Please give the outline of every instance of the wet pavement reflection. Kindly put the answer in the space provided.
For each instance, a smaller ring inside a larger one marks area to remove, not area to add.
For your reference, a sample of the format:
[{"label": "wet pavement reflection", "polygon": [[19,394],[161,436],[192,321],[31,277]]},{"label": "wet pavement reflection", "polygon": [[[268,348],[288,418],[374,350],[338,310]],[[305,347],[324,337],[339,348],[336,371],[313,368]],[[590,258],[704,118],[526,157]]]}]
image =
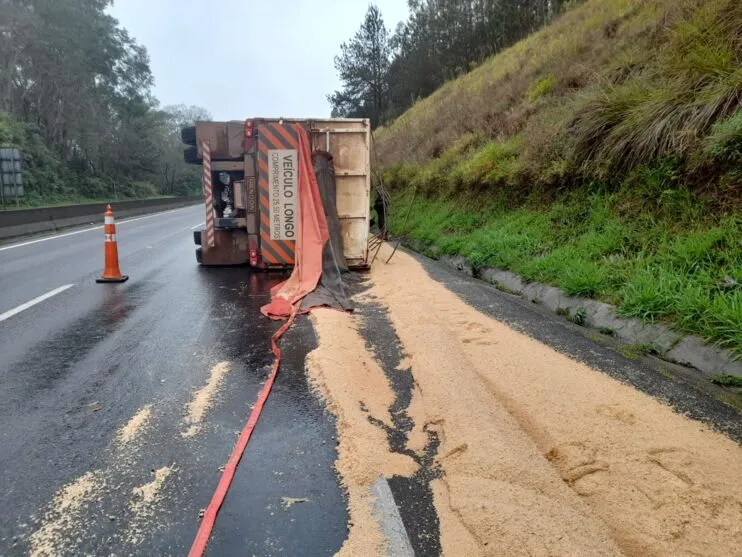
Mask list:
[{"label": "wet pavement reflection", "polygon": [[[0,430],[4,449],[0,453],[0,505],[9,510],[0,520],[0,555],[28,555],[30,534],[39,527],[56,490],[91,471],[102,480],[101,492],[81,510],[67,538],[81,541],[59,555],[98,554],[155,555],[186,554],[197,528],[199,510],[207,506],[224,465],[272,364],[270,337],[281,324],[263,317],[258,309],[269,300],[271,288],[286,278],[283,274],[252,273],[246,268],[199,268],[183,258],[172,257],[163,268],[144,273],[130,266],[131,282],[104,289],[85,284],[71,292],[69,318],[56,314],[54,330],[8,361],[0,360]],[[207,553],[211,555],[333,555],[347,536],[346,500],[333,467],[336,456],[335,423],[307,383],[303,360],[317,342],[308,318],[302,317],[283,338],[284,360],[279,376],[221,511]],[[225,361],[231,366],[197,437],[183,438],[183,411],[195,392],[204,385],[214,364]],[[132,513],[132,490],[151,481],[154,469],[173,468],[146,525]],[[124,449],[116,441],[117,431],[145,405],[151,405],[152,417],[137,442]],[[136,527],[142,531],[135,539],[127,532]]]}]

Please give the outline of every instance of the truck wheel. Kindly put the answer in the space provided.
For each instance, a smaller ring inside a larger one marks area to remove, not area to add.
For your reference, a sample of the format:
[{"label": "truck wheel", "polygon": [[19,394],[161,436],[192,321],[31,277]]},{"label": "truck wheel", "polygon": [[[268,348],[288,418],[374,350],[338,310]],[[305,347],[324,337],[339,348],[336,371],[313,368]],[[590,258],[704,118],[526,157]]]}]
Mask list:
[{"label": "truck wheel", "polygon": [[193,233],[194,243],[199,246],[201,246],[202,245],[201,232],[200,230],[194,230]]},{"label": "truck wheel", "polygon": [[181,139],[183,143],[187,145],[196,146],[197,144],[196,128],[192,126],[190,127],[186,127],[181,129]]},{"label": "truck wheel", "polygon": [[201,161],[198,156],[198,151],[196,147],[190,147],[184,150],[184,161],[188,164],[201,164]]},{"label": "truck wheel", "polygon": [[201,249],[200,247],[196,249],[196,259],[198,264],[202,264],[202,247]]}]

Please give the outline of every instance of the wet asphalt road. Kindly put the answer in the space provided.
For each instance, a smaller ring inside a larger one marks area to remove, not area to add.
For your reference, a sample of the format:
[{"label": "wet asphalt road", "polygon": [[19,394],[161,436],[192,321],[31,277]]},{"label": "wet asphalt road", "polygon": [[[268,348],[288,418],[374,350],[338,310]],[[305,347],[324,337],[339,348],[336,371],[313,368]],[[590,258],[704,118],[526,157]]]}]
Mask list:
[{"label": "wet asphalt road", "polygon": [[[0,315],[59,287],[69,288],[0,322],[0,556],[28,555],[33,546],[31,535],[46,523],[45,542],[57,543],[47,555],[186,555],[198,527],[200,509],[207,507],[222,468],[272,363],[269,338],[279,325],[261,317],[258,311],[282,276],[250,273],[246,268],[204,268],[196,265],[191,230],[203,220],[200,206],[119,223],[118,233],[122,270],[132,278],[123,285],[96,285],[102,266],[103,230],[81,231],[32,243],[0,246]],[[317,343],[309,321],[302,317],[282,340],[284,358],[281,372],[219,515],[207,555],[333,555],[347,537],[346,501],[332,465],[336,457],[335,424],[306,384],[304,357]],[[592,342],[567,323],[507,294],[420,257],[428,273],[476,308],[566,354],[673,405],[679,411],[710,424],[739,441],[742,437],[738,412],[683,382]],[[359,304],[360,331],[390,380],[395,393],[393,427],[385,428],[390,451],[404,452],[404,442],[412,424],[407,414],[414,371],[398,371],[403,351],[383,307],[367,302]],[[428,483],[440,473],[433,463],[439,440],[432,435],[424,454],[419,456],[420,472],[412,478],[389,478],[392,492],[417,556],[439,555],[438,523]],[[231,367],[198,435],[184,438],[184,411],[193,394],[205,384],[214,365],[225,360]],[[151,418],[136,439],[123,447],[116,437],[120,429],[144,406],[151,405]],[[52,502],[59,489],[85,478],[94,488],[56,514]],[[144,511],[135,490],[153,481],[155,470],[172,469]]]},{"label": "wet asphalt road", "polygon": [[[31,550],[31,534],[46,522],[48,538],[64,540],[57,555],[186,555],[198,526],[199,510],[207,506],[218,478],[272,362],[269,338],[278,325],[261,317],[258,308],[267,301],[270,287],[281,280],[281,276],[249,273],[245,268],[200,268],[195,262],[191,229],[203,221],[201,207],[190,207],[117,225],[122,271],[132,278],[121,286],[94,283],[102,268],[103,230],[91,230],[15,247],[0,246],[0,315],[60,286],[72,285],[69,289],[0,322],[0,525],[0,555],[26,555]],[[307,386],[303,370],[305,355],[316,343],[310,323],[302,318],[283,339],[284,359],[281,373],[219,516],[207,555],[333,555],[347,536],[346,504],[333,468],[335,457],[335,425]],[[200,434],[184,438],[183,411],[195,391],[205,385],[212,367],[223,360],[231,364],[214,407],[208,412]],[[57,490],[89,474],[97,488],[59,515],[49,506]],[[151,405],[151,419],[138,437],[125,447],[116,441],[117,432],[145,405]],[[144,513],[133,489],[153,481],[155,469],[173,468]],[[284,497],[307,501],[286,505]]]}]

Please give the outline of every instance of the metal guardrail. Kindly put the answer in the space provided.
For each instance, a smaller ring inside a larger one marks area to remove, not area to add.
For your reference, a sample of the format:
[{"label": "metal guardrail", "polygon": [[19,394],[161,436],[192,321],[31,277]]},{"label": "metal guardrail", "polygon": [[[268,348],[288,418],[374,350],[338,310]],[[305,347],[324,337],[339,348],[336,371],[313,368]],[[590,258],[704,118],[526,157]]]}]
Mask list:
[{"label": "metal guardrail", "polygon": [[[98,204],[72,205],[67,206],[6,211],[0,211],[0,239],[45,232],[53,232],[62,228],[91,223],[102,223],[106,203]],[[203,202],[203,196],[140,200],[113,202],[112,206],[118,218],[127,217],[195,204]]]}]

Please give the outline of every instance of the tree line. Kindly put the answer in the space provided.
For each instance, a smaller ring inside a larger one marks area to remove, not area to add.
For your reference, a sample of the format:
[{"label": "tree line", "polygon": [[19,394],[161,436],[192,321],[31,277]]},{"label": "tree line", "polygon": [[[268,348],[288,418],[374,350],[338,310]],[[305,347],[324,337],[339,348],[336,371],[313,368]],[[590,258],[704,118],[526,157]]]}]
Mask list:
[{"label": "tree line", "polygon": [[552,20],[571,0],[408,0],[410,15],[407,21],[399,24],[392,34],[385,25],[378,6],[371,4],[357,33],[340,47],[340,53],[334,60],[343,88],[328,96],[335,117],[369,117],[375,127],[401,114],[418,99],[429,95],[444,83],[470,70],[485,59],[518,41]]},{"label": "tree line", "polygon": [[[22,124],[22,134],[40,138],[46,148],[63,162],[65,172],[74,184],[62,193],[91,197],[109,195],[112,184],[130,195],[183,194],[199,190],[198,170],[183,163],[178,129],[196,119],[209,119],[208,112],[197,107],[176,106],[161,108],[152,93],[153,78],[146,49],[135,41],[106,10],[113,0],[0,0],[0,117]],[[50,177],[28,185],[38,197],[54,197],[50,184],[59,182]],[[39,167],[44,161],[30,153],[26,162],[32,176],[44,176]],[[19,142],[17,126],[0,138],[7,145]]]}]

